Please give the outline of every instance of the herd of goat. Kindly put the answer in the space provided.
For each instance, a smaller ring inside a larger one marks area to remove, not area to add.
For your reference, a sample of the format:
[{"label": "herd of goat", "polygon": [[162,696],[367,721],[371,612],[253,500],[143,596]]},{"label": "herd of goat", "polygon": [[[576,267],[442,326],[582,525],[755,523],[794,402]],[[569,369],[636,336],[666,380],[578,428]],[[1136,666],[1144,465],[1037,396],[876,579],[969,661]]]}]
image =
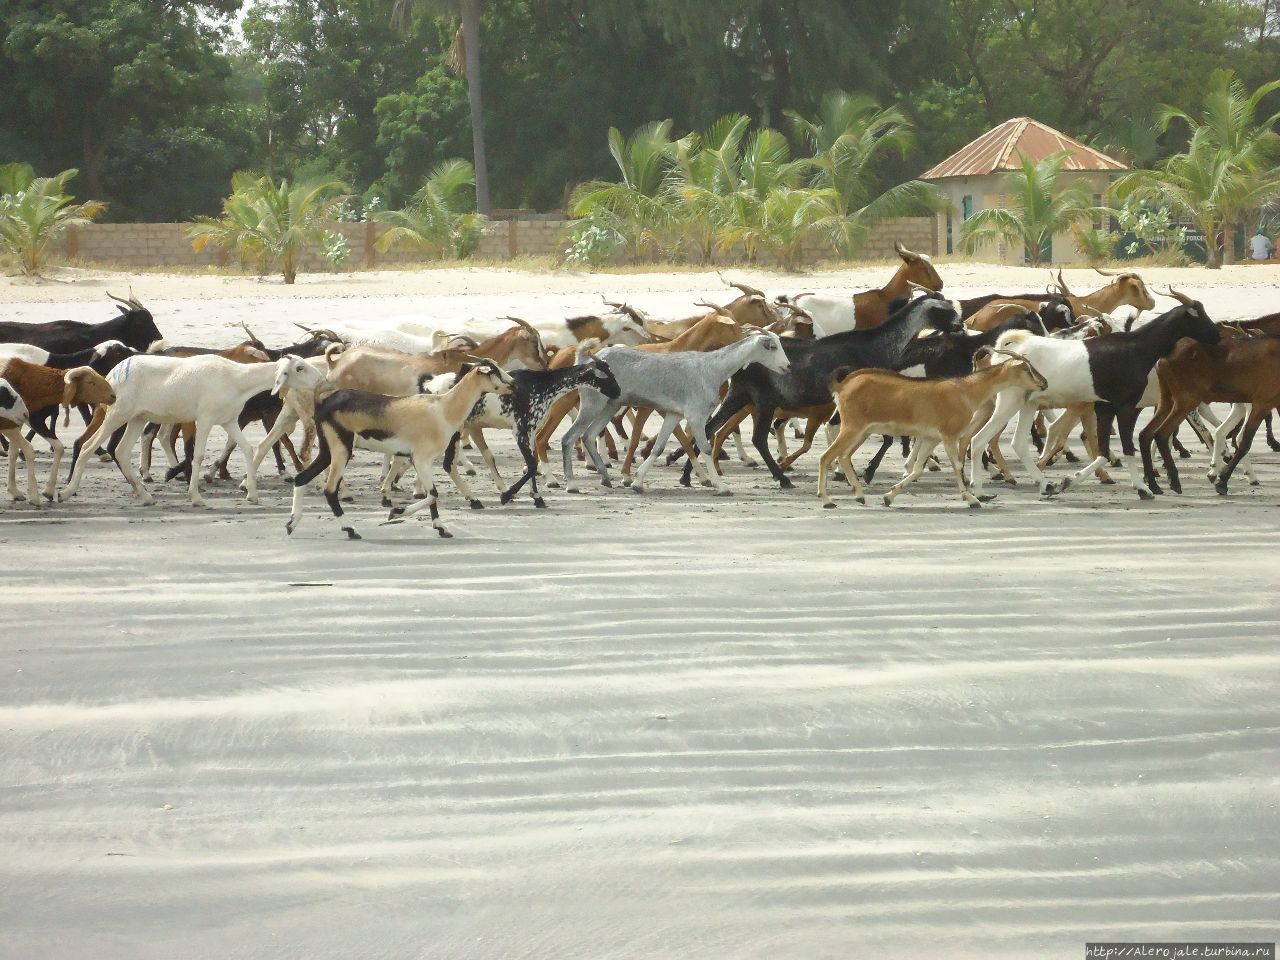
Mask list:
[{"label": "herd of goat", "polygon": [[[1182,492],[1172,447],[1185,420],[1210,449],[1210,478],[1222,494],[1238,466],[1255,482],[1248,452],[1262,422],[1274,447],[1269,413],[1280,403],[1280,313],[1225,325],[1212,321],[1200,303],[1170,289],[1173,309],[1155,315],[1156,298],[1136,273],[1105,274],[1110,282],[1087,296],[1074,295],[1059,276],[1043,293],[948,300],[933,262],[898,245],[901,264],[885,287],[847,296],[769,295],[739,282],[734,300],[679,319],[656,319],[626,304],[606,302],[607,311],[537,328],[518,317],[498,336],[373,323],[309,330],[300,342],[273,350],[254,336],[226,350],[166,346],[152,314],[131,294],[107,322],[0,323],[0,434],[8,448],[8,492],[32,505],[74,497],[90,462],[113,461],[140,500],[150,504],[151,448],[158,439],[169,463],[165,480],[186,475],[192,504],[200,507],[202,471],[210,432],[219,426],[228,440],[208,473],[229,479],[228,458],[238,448],[247,466],[243,489],[257,502],[256,471],[269,451],[282,474],[287,453],[295,467],[289,533],[300,523],[307,486],[321,478],[329,507],[348,537],[359,539],[338,496],[344,473],[357,448],[383,453],[382,500],[393,522],[425,509],[440,537],[451,536],[440,515],[435,474],[438,462],[473,508],[483,506],[467,480],[466,448],[483,458],[505,504],[527,485],[535,506],[545,506],[540,484],[575,489],[574,459],[586,457],[603,486],[612,486],[604,446],[635,492],[643,492],[672,435],[683,449],[682,484],[699,481],[728,494],[718,463],[729,440],[749,464],[738,426],[751,417],[750,443],[782,489],[793,486],[787,473],[824,425],[830,442],[819,460],[818,495],[824,507],[834,507],[828,481],[838,468],[859,502],[894,438],[902,438],[906,470],[883,498],[887,506],[929,466],[941,445],[964,503],[980,507],[987,473],[1014,483],[998,441],[1013,420],[1012,447],[1043,496],[1053,496],[1092,475],[1112,483],[1106,468],[1121,465],[1141,499],[1161,493],[1151,447],[1159,448],[1169,488]],[[518,480],[506,487],[484,438],[485,429],[511,430],[524,464]],[[67,484],[56,488],[64,447],[56,432],[61,408],[66,427],[75,406],[87,425],[73,446]],[[1088,457],[1085,464],[1055,485],[1043,472],[1057,455],[1076,462],[1066,438],[1078,424]],[[35,435],[49,443],[53,462],[43,491],[37,486]],[[882,444],[860,476],[850,457],[873,434]],[[390,496],[411,468],[416,499],[394,507]],[[552,436],[572,416],[560,439],[562,480],[547,465]],[[803,445],[789,453],[786,426],[804,422]],[[647,419],[655,412],[662,418],[656,436],[642,452]],[[243,430],[259,421],[267,437],[254,449]],[[1136,420],[1142,407],[1155,409],[1135,443]],[[1211,403],[1232,404],[1231,414],[1219,421]],[[1112,430],[1119,436],[1121,455],[1111,458]],[[20,461],[26,473],[25,495],[16,481]]]}]

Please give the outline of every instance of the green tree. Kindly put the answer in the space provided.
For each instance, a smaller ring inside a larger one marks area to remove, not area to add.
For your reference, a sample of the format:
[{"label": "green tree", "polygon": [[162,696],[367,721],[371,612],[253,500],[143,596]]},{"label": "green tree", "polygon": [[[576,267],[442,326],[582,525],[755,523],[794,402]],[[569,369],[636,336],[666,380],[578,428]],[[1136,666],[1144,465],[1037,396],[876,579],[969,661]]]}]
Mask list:
[{"label": "green tree", "polygon": [[960,235],[961,248],[971,254],[979,243],[999,239],[1024,247],[1028,258],[1033,265],[1041,265],[1055,235],[1069,231],[1073,226],[1082,225],[1097,213],[1088,192],[1077,185],[1059,189],[1058,179],[1069,152],[1062,151],[1036,162],[1019,153],[1020,169],[1005,176],[1005,191],[1012,196],[1011,207],[983,209],[966,220]]},{"label": "green tree", "polygon": [[826,221],[833,243],[841,253],[849,256],[875,224],[886,218],[928,213],[939,208],[942,199],[932,185],[914,179],[881,192],[878,167],[887,153],[905,156],[911,145],[911,125],[902,111],[894,107],[882,108],[871,96],[834,90],[823,97],[816,116],[810,120],[793,111],[788,111],[796,137],[812,149],[813,186],[834,192],[834,211]]},{"label": "green tree", "polygon": [[434,257],[441,257],[448,253],[461,258],[473,253],[482,235],[485,218],[476,212],[474,196],[475,176],[471,164],[458,158],[442,162],[433,169],[423,185],[404,209],[379,211],[373,213],[373,219],[390,227],[378,239],[377,248],[384,252],[399,243],[406,243]]},{"label": "green tree", "polygon": [[[1165,129],[1175,120],[1184,121],[1192,133],[1186,150],[1167,159],[1155,170],[1138,170],[1120,179],[1113,187],[1113,194],[1122,200],[1155,201],[1194,221],[1205,234],[1209,268],[1216,268],[1231,260],[1233,230],[1240,221],[1280,195],[1280,135],[1273,129],[1280,120],[1280,111],[1260,121],[1257,116],[1262,99],[1280,87],[1280,79],[1261,85],[1250,94],[1230,70],[1215,72],[1198,116],[1168,105],[1162,107],[1158,118]],[[1228,240],[1220,251],[1217,240],[1220,230]]]},{"label": "green tree", "polygon": [[220,49],[228,34],[229,17],[242,0],[191,0],[181,3],[155,3],[148,0],[10,0],[0,10],[0,75],[5,76],[0,102],[0,155],[23,155],[43,167],[82,169],[90,195],[112,200],[128,181],[109,181],[109,160],[124,144],[141,140],[162,144],[174,130],[203,123],[205,109],[229,102],[229,58]]},{"label": "green tree", "polygon": [[610,128],[608,136],[609,149],[622,179],[617,182],[591,181],[575,189],[569,207],[573,216],[589,218],[622,237],[627,252],[637,261],[649,254],[663,252],[676,222],[667,177],[677,147],[671,138],[672,120],[646,124],[626,139],[617,128]]},{"label": "green tree", "polygon": [[26,275],[38,275],[44,265],[49,245],[61,236],[68,227],[89,223],[103,212],[106,205],[98,201],[73,202],[73,198],[66,193],[66,184],[78,174],[76,169],[68,169],[53,177],[34,177],[32,168],[26,164],[8,164],[0,167],[0,222],[0,250],[16,261],[21,272]]},{"label": "green tree", "polygon": [[238,172],[232,179],[232,194],[226,199],[221,217],[198,217],[189,232],[193,248],[198,252],[210,243],[235,252],[244,259],[256,261],[264,270],[278,265],[286,285],[296,282],[298,256],[305,248],[322,246],[328,225],[345,199],[346,184],[333,180],[315,180],[291,184],[286,178],[277,185],[269,176],[260,177]]}]

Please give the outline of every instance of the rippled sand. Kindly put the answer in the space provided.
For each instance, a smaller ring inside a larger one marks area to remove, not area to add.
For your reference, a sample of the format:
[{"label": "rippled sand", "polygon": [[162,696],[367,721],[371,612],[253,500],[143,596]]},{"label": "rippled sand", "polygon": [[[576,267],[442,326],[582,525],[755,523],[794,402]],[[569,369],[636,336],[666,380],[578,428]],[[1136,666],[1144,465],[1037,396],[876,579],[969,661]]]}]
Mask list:
[{"label": "rippled sand", "polygon": [[[371,457],[351,475],[349,511],[367,540],[347,543],[313,497],[298,535],[284,537],[288,487],[272,475],[263,480],[263,507],[240,504],[225,485],[205,492],[214,508],[193,512],[176,486],[152,509],[129,503],[119,474],[94,464],[76,501],[40,512],[0,508],[0,550],[9,584],[0,611],[0,956],[23,958],[385,957],[552,958],[1082,956],[1085,940],[1275,940],[1280,926],[1277,601],[1280,455],[1260,452],[1262,487],[1239,484],[1223,499],[1187,464],[1184,496],[1141,505],[1125,486],[1084,485],[1049,503],[1025,486],[1003,488],[991,509],[965,510],[948,476],[929,474],[893,508],[856,507],[841,489],[836,512],[818,508],[810,454],[791,493],[779,493],[760,471],[728,467],[734,498],[681,489],[661,470],[652,493],[547,491],[551,510],[494,506],[486,478],[475,481],[491,508],[473,513],[451,490],[443,507],[457,539],[439,541],[424,522],[380,527]],[[226,305],[188,300],[156,315],[168,338],[212,342]],[[261,336],[284,336],[286,317],[263,308]],[[515,470],[510,443],[494,443],[504,474]],[[407,298],[397,310],[436,307]]]}]

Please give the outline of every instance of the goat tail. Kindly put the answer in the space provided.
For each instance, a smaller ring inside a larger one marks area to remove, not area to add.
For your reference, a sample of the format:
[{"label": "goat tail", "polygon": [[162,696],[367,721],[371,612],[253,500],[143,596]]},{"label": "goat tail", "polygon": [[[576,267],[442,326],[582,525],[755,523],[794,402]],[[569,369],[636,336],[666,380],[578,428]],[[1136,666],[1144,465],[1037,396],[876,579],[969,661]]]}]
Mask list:
[{"label": "goat tail", "polygon": [[590,353],[600,347],[602,341],[598,338],[588,338],[579,342],[576,348],[575,355],[575,363],[579,364],[583,363]]},{"label": "goat tail", "polygon": [[343,343],[335,343],[326,348],[324,354],[324,358],[331,372],[336,363],[338,356],[346,350],[346,345]]}]

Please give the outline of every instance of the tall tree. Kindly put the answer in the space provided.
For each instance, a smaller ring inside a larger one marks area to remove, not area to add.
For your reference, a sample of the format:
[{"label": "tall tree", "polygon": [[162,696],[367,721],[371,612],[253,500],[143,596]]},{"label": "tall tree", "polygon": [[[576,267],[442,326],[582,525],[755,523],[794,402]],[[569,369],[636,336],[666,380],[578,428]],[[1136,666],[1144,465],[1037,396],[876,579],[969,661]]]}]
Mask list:
[{"label": "tall tree", "polygon": [[481,67],[481,0],[393,0],[393,19],[404,23],[411,8],[421,15],[460,14],[461,28],[457,38],[461,48],[470,110],[474,169],[478,212],[486,216],[492,212],[488,167],[484,131],[484,118]]},{"label": "tall tree", "polygon": [[6,92],[0,103],[0,150],[23,152],[40,166],[80,167],[88,193],[103,200],[112,197],[104,178],[106,161],[126,133],[147,134],[182,123],[193,109],[225,98],[229,65],[220,48],[228,29],[228,19],[242,0],[191,0],[181,3],[155,3],[148,0],[9,0],[0,16],[0,73],[4,73]]}]

